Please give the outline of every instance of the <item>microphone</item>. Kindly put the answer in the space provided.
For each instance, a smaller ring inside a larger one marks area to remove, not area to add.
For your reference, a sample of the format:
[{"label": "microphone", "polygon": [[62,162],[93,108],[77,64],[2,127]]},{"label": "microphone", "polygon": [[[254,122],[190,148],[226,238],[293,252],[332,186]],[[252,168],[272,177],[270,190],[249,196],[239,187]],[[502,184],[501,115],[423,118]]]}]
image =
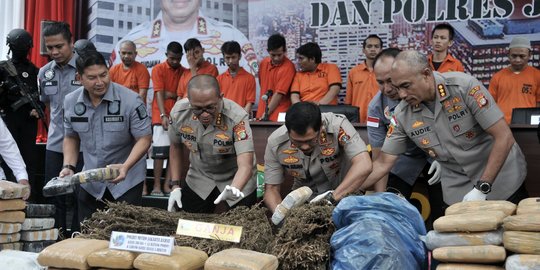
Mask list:
[{"label": "microphone", "polygon": [[268,101],[268,100],[273,94],[273,90],[270,89],[260,98],[264,101]]},{"label": "microphone", "polygon": [[261,98],[265,103],[265,112],[263,118],[260,120],[264,121],[268,121],[269,115],[268,116],[269,108],[269,104],[268,100],[273,94],[273,90],[269,89]]}]

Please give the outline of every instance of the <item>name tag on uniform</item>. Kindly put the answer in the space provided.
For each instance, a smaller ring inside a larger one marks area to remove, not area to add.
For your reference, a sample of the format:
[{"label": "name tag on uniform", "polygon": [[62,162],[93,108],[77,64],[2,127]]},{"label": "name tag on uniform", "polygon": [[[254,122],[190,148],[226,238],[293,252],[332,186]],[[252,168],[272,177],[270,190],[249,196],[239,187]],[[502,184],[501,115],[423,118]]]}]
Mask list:
[{"label": "name tag on uniform", "polygon": [[105,116],[104,118],[104,122],[124,122],[124,116]]},{"label": "name tag on uniform", "polygon": [[46,81],[45,83],[44,81],[44,86],[57,86],[58,84],[58,82],[56,81]]},{"label": "name tag on uniform", "polygon": [[70,117],[70,121],[73,122],[88,122],[88,117]]},{"label": "name tag on uniform", "polygon": [[71,80],[71,85],[78,86],[82,86],[81,82],[76,80]]}]

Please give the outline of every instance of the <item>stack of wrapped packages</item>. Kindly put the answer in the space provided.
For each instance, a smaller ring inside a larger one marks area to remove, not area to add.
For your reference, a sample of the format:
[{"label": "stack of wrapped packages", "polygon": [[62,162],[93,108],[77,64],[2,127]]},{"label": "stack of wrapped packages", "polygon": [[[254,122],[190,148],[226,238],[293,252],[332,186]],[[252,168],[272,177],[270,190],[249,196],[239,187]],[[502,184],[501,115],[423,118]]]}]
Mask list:
[{"label": "stack of wrapped packages", "polygon": [[505,266],[507,270],[536,269],[540,269],[540,197],[528,198],[523,200],[518,204],[517,211],[517,215],[506,217],[503,222],[504,231],[503,240],[504,246],[508,251],[516,253],[507,257]]},{"label": "stack of wrapped packages", "polygon": [[437,266],[437,270],[452,269],[465,269],[470,270],[479,269],[505,269],[501,266],[505,262],[506,256],[506,250],[502,245],[503,233],[502,226],[504,218],[515,213],[516,209],[516,205],[510,202],[502,201],[473,201],[469,202],[461,202],[448,207],[444,216],[437,219],[433,224],[434,230],[429,232],[426,236],[425,240],[427,248],[432,251],[433,258],[441,263]]},{"label": "stack of wrapped packages", "polygon": [[23,250],[25,251],[39,253],[46,247],[56,242],[59,233],[57,229],[53,228],[55,221],[53,217],[55,212],[55,206],[51,204],[28,204],[26,210],[26,218],[22,225],[21,236],[21,240],[23,244]]},{"label": "stack of wrapped packages", "polygon": [[25,219],[25,214],[24,210],[26,206],[25,201],[21,199],[28,195],[30,191],[29,187],[24,185],[19,184],[8,181],[1,180],[0,183],[0,250],[8,249],[19,250],[23,249],[20,241],[21,237],[20,230],[21,232],[22,224]]}]

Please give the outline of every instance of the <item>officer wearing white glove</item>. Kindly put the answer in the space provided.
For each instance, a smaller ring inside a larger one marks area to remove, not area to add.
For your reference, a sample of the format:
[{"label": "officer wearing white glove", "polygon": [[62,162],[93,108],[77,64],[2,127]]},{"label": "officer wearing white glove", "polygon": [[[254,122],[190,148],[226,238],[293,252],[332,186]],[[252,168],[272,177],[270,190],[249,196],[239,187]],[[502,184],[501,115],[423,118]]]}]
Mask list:
[{"label": "officer wearing white glove", "polygon": [[[167,210],[170,212],[176,212],[178,208],[179,209],[182,209],[182,205],[181,198],[182,197],[181,188],[175,188],[170,194],[168,200],[168,206]],[[176,209],[175,204],[176,202],[177,207]]]},{"label": "officer wearing white glove", "polygon": [[240,198],[244,198],[244,193],[235,187],[234,186],[226,185],[225,189],[222,192],[217,198],[214,202],[214,204],[218,204],[222,201],[230,200],[232,201],[236,200]]},{"label": "officer wearing white glove", "polygon": [[432,174],[433,172],[433,176],[428,180],[428,184],[431,185],[433,185],[439,183],[441,180],[441,175],[442,169],[440,163],[436,161],[433,161],[428,171],[428,174]]},{"label": "officer wearing white glove", "polygon": [[330,190],[318,195],[311,200],[310,203],[314,203],[318,202],[322,200],[326,200],[328,203],[329,204],[336,204],[336,201],[333,195],[333,191],[335,190]]},{"label": "officer wearing white glove", "polygon": [[476,184],[471,191],[466,194],[463,199],[463,201],[481,201],[486,200],[487,196],[491,191],[491,183],[479,180]]}]

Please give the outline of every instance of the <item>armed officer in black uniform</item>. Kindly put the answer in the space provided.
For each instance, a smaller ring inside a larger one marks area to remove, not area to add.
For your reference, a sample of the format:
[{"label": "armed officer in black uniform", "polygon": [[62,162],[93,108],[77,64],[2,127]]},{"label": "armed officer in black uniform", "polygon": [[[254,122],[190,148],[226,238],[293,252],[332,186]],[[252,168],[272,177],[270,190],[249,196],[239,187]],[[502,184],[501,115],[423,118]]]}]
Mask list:
[{"label": "armed officer in black uniform", "polygon": [[[16,142],[25,163],[28,174],[32,192],[30,200],[35,202],[39,200],[42,185],[40,181],[36,181],[36,169],[37,165],[36,142],[38,114],[39,109],[35,108],[36,105],[43,110],[44,106],[39,100],[39,96],[37,82],[37,75],[39,70],[27,57],[30,50],[33,46],[32,38],[28,32],[23,29],[13,29],[8,34],[6,39],[11,53],[11,59],[0,62],[0,113],[9,130]],[[2,166],[9,180],[14,181],[14,177],[9,168],[4,162]],[[24,88],[21,92],[21,84],[24,84]],[[15,69],[17,76],[15,76]]]}]

